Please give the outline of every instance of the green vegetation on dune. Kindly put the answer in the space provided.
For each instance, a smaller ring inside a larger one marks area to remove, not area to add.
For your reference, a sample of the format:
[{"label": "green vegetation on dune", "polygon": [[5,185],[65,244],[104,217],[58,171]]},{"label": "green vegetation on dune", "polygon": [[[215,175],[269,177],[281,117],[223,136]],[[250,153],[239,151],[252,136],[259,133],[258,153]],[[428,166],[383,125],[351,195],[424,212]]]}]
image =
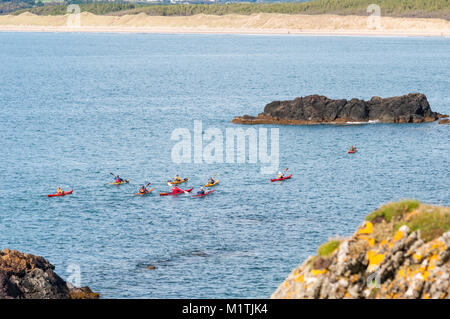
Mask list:
[{"label": "green vegetation on dune", "polygon": [[[228,14],[241,14],[246,15],[258,13],[306,14],[316,14],[367,15],[367,7],[375,1],[372,0],[317,0],[306,2],[249,3],[207,4],[186,4],[164,5],[146,4],[122,2],[103,2],[80,4],[81,10],[100,15],[119,15],[144,13],[148,15],[161,16],[188,16],[198,14],[223,15]],[[432,17],[450,19],[450,0],[378,0],[377,3],[381,9],[381,15],[388,16],[415,17]],[[28,11],[38,15],[61,15],[67,12],[67,5],[45,5],[16,11],[15,15]]]}]

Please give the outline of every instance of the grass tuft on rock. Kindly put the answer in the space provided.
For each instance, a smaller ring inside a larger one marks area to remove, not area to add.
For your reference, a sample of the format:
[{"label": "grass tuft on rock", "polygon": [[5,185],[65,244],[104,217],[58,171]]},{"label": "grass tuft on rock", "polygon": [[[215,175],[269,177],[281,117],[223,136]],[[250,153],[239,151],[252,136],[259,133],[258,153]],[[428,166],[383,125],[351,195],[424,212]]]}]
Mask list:
[{"label": "grass tuft on rock", "polygon": [[318,256],[325,257],[329,256],[333,252],[339,247],[340,241],[336,240],[332,240],[320,246],[317,251],[318,252]]},{"label": "grass tuft on rock", "polygon": [[421,235],[421,239],[427,242],[439,237],[444,233],[450,230],[450,208],[446,207],[438,207],[434,206],[422,205],[418,210],[407,217],[407,221],[396,224],[395,227],[397,229],[403,225],[407,225],[411,231],[415,231],[420,230]]},{"label": "grass tuft on rock", "polygon": [[419,207],[420,202],[416,200],[404,200],[399,202],[391,203],[384,205],[375,211],[369,214],[365,219],[368,221],[372,221],[378,217],[383,217],[388,223],[395,217],[401,217],[405,214]]}]

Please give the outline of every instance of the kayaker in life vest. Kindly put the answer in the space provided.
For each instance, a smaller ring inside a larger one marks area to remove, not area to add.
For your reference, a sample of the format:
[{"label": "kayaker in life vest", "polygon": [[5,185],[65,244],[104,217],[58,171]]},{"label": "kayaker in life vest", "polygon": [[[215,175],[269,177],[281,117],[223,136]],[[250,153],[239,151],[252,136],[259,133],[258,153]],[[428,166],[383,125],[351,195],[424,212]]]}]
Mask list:
[{"label": "kayaker in life vest", "polygon": [[61,188],[59,186],[57,189],[57,194],[62,194],[63,192]]},{"label": "kayaker in life vest", "polygon": [[147,189],[145,185],[144,185],[140,188],[139,193],[143,194],[147,193],[148,190]]},{"label": "kayaker in life vest", "polygon": [[350,148],[350,151],[355,151],[356,149],[356,145],[352,145]]},{"label": "kayaker in life vest", "polygon": [[205,191],[203,187],[201,187],[199,191],[198,190],[197,194],[201,195],[205,194]]},{"label": "kayaker in life vest", "polygon": [[179,175],[177,175],[174,177],[174,181],[177,182],[181,181],[181,177],[180,179]]},{"label": "kayaker in life vest", "polygon": [[284,176],[284,172],[279,171],[278,174],[278,178],[283,178]]},{"label": "kayaker in life vest", "polygon": [[118,183],[120,183],[124,181],[122,178],[121,179],[119,175],[118,174],[115,178],[115,182]]},{"label": "kayaker in life vest", "polygon": [[215,183],[215,179],[214,181],[213,177],[210,177],[208,183],[208,184],[212,184],[211,185]]},{"label": "kayaker in life vest", "polygon": [[183,190],[182,190],[176,186],[174,186],[173,188],[172,186],[172,191],[174,194],[183,192]]}]

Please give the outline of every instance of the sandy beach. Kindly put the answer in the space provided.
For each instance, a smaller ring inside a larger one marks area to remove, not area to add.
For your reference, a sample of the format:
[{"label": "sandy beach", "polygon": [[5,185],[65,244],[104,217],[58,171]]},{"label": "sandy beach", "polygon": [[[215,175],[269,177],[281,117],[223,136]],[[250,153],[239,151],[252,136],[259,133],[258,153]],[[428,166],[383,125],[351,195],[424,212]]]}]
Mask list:
[{"label": "sandy beach", "polygon": [[85,12],[78,15],[44,16],[38,16],[27,12],[16,16],[12,15],[0,16],[0,31],[47,32],[102,32],[125,33],[204,33],[227,34],[300,34],[333,35],[416,36],[450,36],[450,21],[441,19],[379,17],[378,21],[362,16],[316,15],[257,14],[247,15],[227,15],[221,16],[211,15],[177,16],[149,16],[144,14],[117,16],[100,16]]}]

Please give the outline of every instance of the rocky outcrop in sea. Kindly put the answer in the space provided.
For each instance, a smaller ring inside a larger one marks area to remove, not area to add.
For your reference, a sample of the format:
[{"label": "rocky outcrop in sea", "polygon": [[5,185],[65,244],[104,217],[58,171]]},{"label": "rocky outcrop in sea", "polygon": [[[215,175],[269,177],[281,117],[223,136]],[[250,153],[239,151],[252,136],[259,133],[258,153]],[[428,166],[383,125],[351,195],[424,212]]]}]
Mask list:
[{"label": "rocky outcrop in sea", "polygon": [[385,98],[375,97],[367,101],[354,98],[350,100],[342,99],[336,100],[318,95],[312,95],[303,97],[299,97],[293,100],[271,102],[265,106],[264,112],[255,117],[248,115],[233,118],[233,123],[244,124],[317,124],[376,121],[391,123],[418,123],[434,121],[441,117],[446,116],[432,111],[425,95],[418,93],[411,93],[403,96]]},{"label": "rocky outcrop in sea", "polygon": [[55,267],[42,257],[29,254],[22,253],[16,250],[4,249],[0,252],[0,299],[98,299],[100,294],[92,292],[89,287],[76,288],[62,279],[53,271]]},{"label": "rocky outcrop in sea", "polygon": [[421,204],[416,201],[408,200],[383,206],[369,215],[352,237],[343,239],[333,239],[319,247],[316,256],[311,256],[301,265],[293,270],[270,298],[417,298],[450,299],[450,207],[440,207]]}]

